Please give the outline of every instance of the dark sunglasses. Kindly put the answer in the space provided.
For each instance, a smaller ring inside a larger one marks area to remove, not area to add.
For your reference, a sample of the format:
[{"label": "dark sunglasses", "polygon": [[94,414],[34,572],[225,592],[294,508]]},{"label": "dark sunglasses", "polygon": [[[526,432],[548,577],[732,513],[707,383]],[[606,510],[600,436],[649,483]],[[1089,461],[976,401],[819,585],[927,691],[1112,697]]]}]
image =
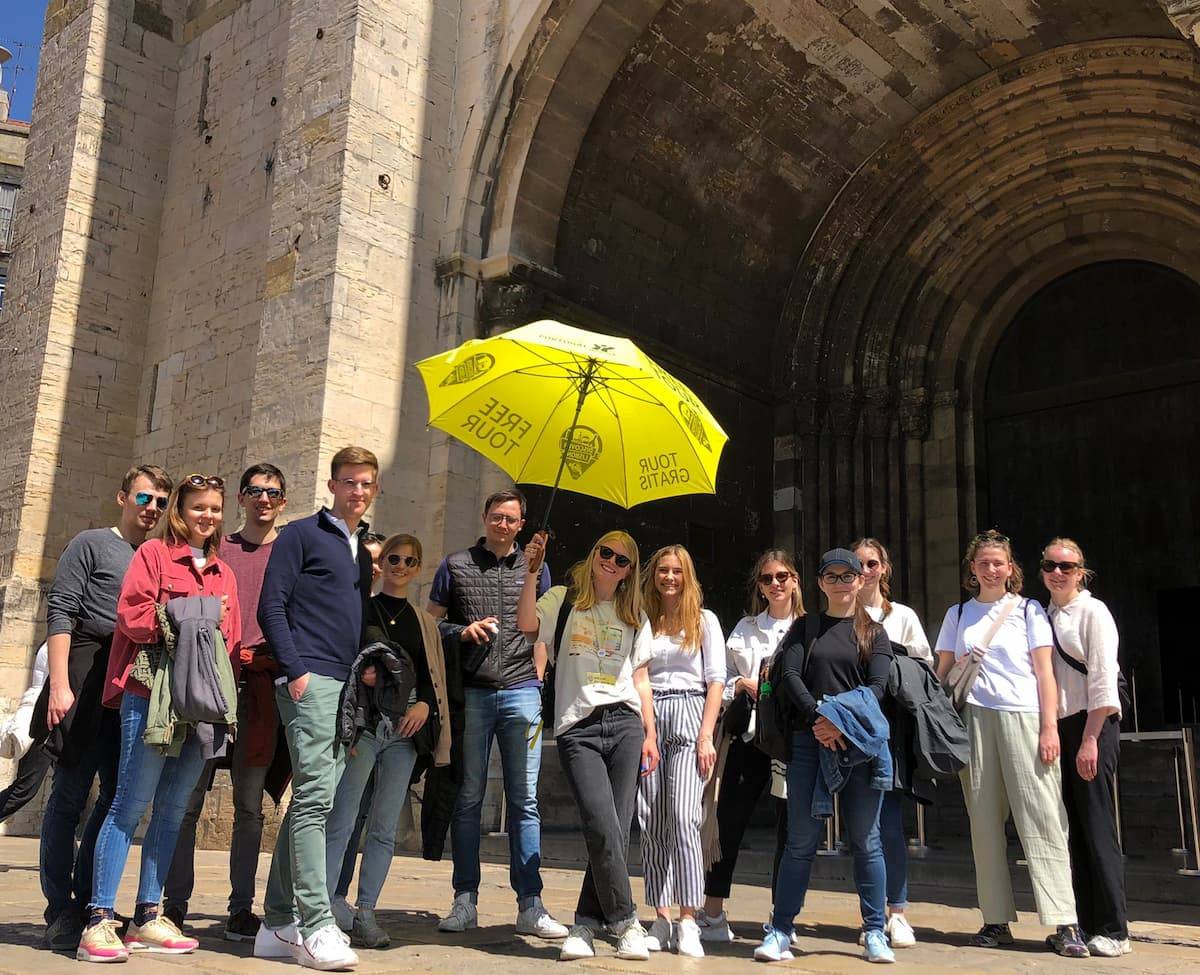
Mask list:
[{"label": "dark sunglasses", "polygon": [[398,566],[402,564],[409,568],[414,568],[420,565],[420,560],[414,556],[403,556],[396,554],[390,554],[386,557],[389,565],[394,566]]},{"label": "dark sunglasses", "polygon": [[264,494],[272,501],[276,501],[280,500],[284,497],[284,493],[282,489],[274,487],[265,487],[257,485],[251,485],[246,487],[242,493],[247,497],[254,499],[260,498]]},{"label": "dark sunglasses", "polygon": [[1080,564],[1073,562],[1057,561],[1046,559],[1040,561],[1040,570],[1046,573],[1052,573],[1057,567],[1064,575],[1080,568]]},{"label": "dark sunglasses", "polygon": [[198,473],[188,475],[184,480],[184,483],[196,488],[210,487],[217,490],[223,491],[225,484],[224,479],[215,475],[206,476]]},{"label": "dark sunglasses", "polygon": [[880,560],[876,559],[869,559],[862,562],[864,568],[873,569],[878,568],[881,564]]},{"label": "dark sunglasses", "polygon": [[134,495],[134,500],[138,506],[144,506],[149,505],[152,500],[159,511],[166,510],[169,498],[165,496],[156,496],[149,492],[139,492]]},{"label": "dark sunglasses", "polygon": [[792,573],[785,571],[779,571],[773,574],[763,573],[758,576],[759,585],[768,586],[773,583],[783,584],[792,578]]},{"label": "dark sunglasses", "polygon": [[601,559],[606,561],[611,560],[620,568],[626,568],[632,564],[632,560],[625,555],[616,553],[613,549],[602,544],[598,549]]}]

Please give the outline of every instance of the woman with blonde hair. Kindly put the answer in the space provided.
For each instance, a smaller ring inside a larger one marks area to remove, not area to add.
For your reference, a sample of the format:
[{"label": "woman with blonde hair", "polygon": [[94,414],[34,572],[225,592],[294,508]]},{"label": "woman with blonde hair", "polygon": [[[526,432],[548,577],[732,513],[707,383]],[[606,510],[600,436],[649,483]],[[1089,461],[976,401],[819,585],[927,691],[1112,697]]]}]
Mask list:
[{"label": "woman with blonde hair", "polygon": [[[882,626],[893,644],[903,646],[908,656],[933,665],[934,659],[926,634],[915,611],[902,603],[891,600],[890,584],[892,567],[887,549],[878,539],[864,536],[849,546],[862,563],[862,586],[860,597],[868,614]],[[886,886],[888,918],[885,929],[891,948],[906,948],[916,945],[915,934],[906,916],[907,900],[907,840],[904,829],[903,793],[896,788],[884,794],[880,818],[880,833],[887,879]]]},{"label": "woman with blonde hair", "polygon": [[[208,755],[194,730],[190,730],[176,753],[143,740],[151,713],[151,686],[155,672],[141,648],[160,644],[165,637],[161,620],[187,597],[204,596],[219,598],[219,626],[235,679],[240,666],[241,622],[235,575],[219,557],[225,483],[220,477],[194,474],[183,479],[172,492],[151,539],[139,546],[125,575],[117,605],[116,626],[103,693],[103,705],[120,710],[121,749],[115,795],[96,842],[93,893],[88,922],[76,954],[80,961],[108,963],[126,961],[130,952],[187,953],[196,950],[198,940],[184,935],[159,910],[164,880],[170,866],[182,820]],[[122,942],[115,917],[115,902],[134,834],[146,808],[152,805],[150,821],[141,848],[140,873],[133,919]]]},{"label": "woman with blonde hair", "polygon": [[[704,855],[700,836],[703,789],[717,759],[713,738],[725,686],[726,673],[724,639],[717,616],[703,608],[703,595],[690,554],[682,545],[668,545],[655,552],[648,562],[642,600],[654,633],[649,673],[661,759],[659,767],[641,778],[637,804],[646,897],[657,913],[646,940],[649,950],[665,950],[673,944],[680,955],[704,957],[696,914],[703,901]],[[678,937],[673,937],[670,908],[673,903],[679,906]]]},{"label": "woman with blonde hair", "polygon": [[1053,665],[1058,691],[1058,730],[1064,758],[1061,762],[1062,791],[1067,815],[1072,882],[1082,929],[1090,954],[1114,958],[1131,952],[1128,930],[1123,858],[1116,827],[1113,781],[1118,766],[1122,709],[1118,655],[1119,634],[1110,610],[1086,588],[1092,575],[1078,542],[1059,536],[1045,546],[1040,564],[1041,578],[1051,597],[1049,613],[1055,649]]},{"label": "woman with blonde hair", "polygon": [[[748,578],[748,614],[737,623],[726,642],[727,676],[724,698],[727,705],[720,733],[729,740],[720,777],[716,808],[719,854],[705,876],[705,903],[697,918],[703,941],[728,942],[734,938],[723,903],[730,893],[742,839],[754,810],[773,779],[771,758],[754,746],[754,706],[757,699],[760,674],[768,666],[795,620],[805,614],[797,570],[791,554],[772,548],[759,555]],[[776,867],[781,856],[786,825],[785,792],[779,789]]]},{"label": "woman with blonde hair", "polygon": [[[969,944],[993,948],[1015,943],[1009,924],[1017,919],[1008,864],[1005,825],[1010,810],[1028,862],[1040,924],[1058,928],[1050,947],[1065,957],[1086,957],[1089,951],[1079,935],[1067,844],[1067,821],[1059,769],[1058,694],[1051,661],[1053,634],[1041,605],[1020,596],[1024,579],[1008,538],[993,529],[973,537],[963,558],[963,586],[973,597],[947,610],[936,644],[939,676],[945,680],[957,662],[971,656],[980,663],[974,680],[958,680],[957,687],[970,683],[962,713],[970,744],[970,759],[960,775],[970,823],[978,898],[984,923]],[[965,662],[959,674],[971,673]]]},{"label": "woman with blonde hair", "polygon": [[554,586],[538,599],[535,592],[546,546],[546,534],[538,532],[526,548],[528,572],[518,607],[518,625],[531,639],[545,645],[555,666],[555,734],[559,758],[578,808],[589,861],[578,900],[574,922],[560,952],[561,961],[594,957],[593,934],[603,928],[618,936],[617,957],[636,960],[649,959],[645,932],[637,918],[627,863],[628,842],[639,776],[653,774],[659,761],[654,708],[647,669],[653,652],[653,630],[642,608],[638,548],[633,538],[623,531],[610,531],[597,540],[587,557],[569,570],[570,586]]}]

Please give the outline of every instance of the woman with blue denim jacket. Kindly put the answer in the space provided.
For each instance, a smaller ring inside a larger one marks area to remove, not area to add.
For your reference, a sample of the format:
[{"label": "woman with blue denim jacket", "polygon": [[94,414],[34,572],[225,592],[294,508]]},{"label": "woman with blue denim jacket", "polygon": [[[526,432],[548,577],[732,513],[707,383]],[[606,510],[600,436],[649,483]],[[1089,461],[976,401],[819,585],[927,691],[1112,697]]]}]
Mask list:
[{"label": "woman with blue denim jacket", "polygon": [[[877,702],[883,699],[892,661],[891,644],[882,626],[871,619],[861,598],[862,566],[858,556],[844,548],[824,553],[818,567],[818,585],[828,601],[811,647],[804,647],[808,625],[798,620],[780,650],[784,657],[781,692],[791,714],[792,751],[787,766],[788,817],[787,844],[779,870],[772,918],[754,958],[761,961],[790,960],[794,920],[804,904],[816,852],[825,832],[824,820],[813,816],[814,795],[819,787],[821,749],[843,750],[848,745],[839,728],[816,710],[821,699],[866,687]],[[866,961],[886,963],[895,960],[884,933],[886,880],[879,829],[879,818],[884,792],[872,778],[872,762],[854,765],[841,792],[841,809],[853,855],[855,882],[860,896]]]}]

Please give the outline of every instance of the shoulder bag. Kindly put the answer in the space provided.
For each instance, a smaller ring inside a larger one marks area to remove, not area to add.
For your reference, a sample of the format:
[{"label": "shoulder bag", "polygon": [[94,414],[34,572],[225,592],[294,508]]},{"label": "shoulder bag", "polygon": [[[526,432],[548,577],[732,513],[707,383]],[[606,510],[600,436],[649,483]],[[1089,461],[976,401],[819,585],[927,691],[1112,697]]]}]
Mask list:
[{"label": "shoulder bag", "polygon": [[[942,682],[943,687],[956,710],[960,712],[965,708],[970,693],[982,667],[983,660],[995,636],[1019,600],[1015,597],[1010,598],[1006,596],[1004,605],[990,627],[980,645],[972,647],[970,651],[956,661]],[[961,630],[964,603],[960,605],[958,626]]]}]

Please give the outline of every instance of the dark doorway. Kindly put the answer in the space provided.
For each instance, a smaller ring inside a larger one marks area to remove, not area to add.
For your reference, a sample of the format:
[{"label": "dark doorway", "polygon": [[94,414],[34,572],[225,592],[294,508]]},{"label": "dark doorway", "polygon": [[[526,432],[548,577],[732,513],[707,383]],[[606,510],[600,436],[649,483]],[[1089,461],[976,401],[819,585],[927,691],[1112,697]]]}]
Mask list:
[{"label": "dark doorway", "polygon": [[[985,393],[985,491],[981,492],[982,524],[998,526],[1012,537],[1026,573],[1026,593],[1044,601],[1047,597],[1035,570],[1041,546],[1055,534],[1076,538],[1098,574],[1090,589],[1110,606],[1121,630],[1123,667],[1136,681],[1141,728],[1148,729],[1178,720],[1178,683],[1194,650],[1195,636],[1180,642],[1172,619],[1180,591],[1200,585],[1200,564],[1195,556],[1200,530],[1200,286],[1172,270],[1145,262],[1123,261],[1089,265],[1052,282],[1025,304],[1004,335],[991,362]],[[1195,588],[1185,611],[1195,619]]]}]

